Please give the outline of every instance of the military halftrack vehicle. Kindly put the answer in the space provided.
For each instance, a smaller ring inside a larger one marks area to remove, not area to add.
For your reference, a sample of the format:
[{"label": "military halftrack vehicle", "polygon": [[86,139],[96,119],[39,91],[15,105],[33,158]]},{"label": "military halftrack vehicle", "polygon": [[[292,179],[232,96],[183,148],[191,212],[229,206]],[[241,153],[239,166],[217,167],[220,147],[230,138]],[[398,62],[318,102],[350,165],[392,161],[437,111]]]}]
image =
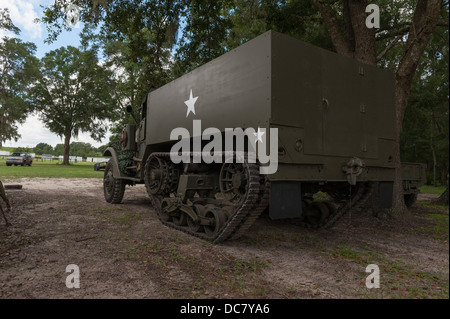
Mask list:
[{"label": "military halftrack vehicle", "polygon": [[[268,209],[271,219],[294,218],[311,228],[329,227],[347,211],[369,205],[372,210],[391,208],[394,173],[395,126],[394,77],[392,73],[341,56],[276,32],[269,31],[181,77],[147,94],[140,109],[141,118],[124,128],[120,145],[106,149],[105,155],[111,156],[104,173],[104,192],[107,203],[121,203],[126,185],[145,184],[148,194],[161,222],[166,225],[213,242],[239,238],[263,212]],[[412,204],[425,177],[423,164],[405,164],[401,165],[406,204]],[[313,195],[319,191],[326,193],[331,200],[321,201],[315,200]]]}]

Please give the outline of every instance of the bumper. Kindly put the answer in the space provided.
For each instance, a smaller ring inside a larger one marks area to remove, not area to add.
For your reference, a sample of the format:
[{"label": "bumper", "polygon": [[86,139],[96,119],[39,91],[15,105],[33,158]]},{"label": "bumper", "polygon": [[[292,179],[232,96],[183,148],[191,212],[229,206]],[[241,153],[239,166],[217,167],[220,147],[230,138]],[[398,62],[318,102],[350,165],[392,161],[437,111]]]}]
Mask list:
[{"label": "bumper", "polygon": [[26,162],[21,160],[7,160],[6,163],[6,165],[25,165]]}]

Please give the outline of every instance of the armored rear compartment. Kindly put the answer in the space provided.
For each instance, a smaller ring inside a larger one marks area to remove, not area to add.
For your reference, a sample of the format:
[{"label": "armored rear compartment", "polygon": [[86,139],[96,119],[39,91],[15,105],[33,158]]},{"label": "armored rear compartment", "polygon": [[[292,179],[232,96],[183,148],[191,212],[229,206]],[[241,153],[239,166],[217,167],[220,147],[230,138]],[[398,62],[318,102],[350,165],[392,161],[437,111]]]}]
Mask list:
[{"label": "armored rear compartment", "polygon": [[280,155],[278,172],[269,177],[272,180],[300,180],[333,181],[346,180],[341,168],[353,157],[360,158],[366,167],[374,167],[369,178],[367,169],[360,175],[359,180],[393,180],[393,157],[395,145],[395,128],[394,77],[392,73],[356,61],[275,32],[271,32],[271,50],[272,56],[271,110],[270,125],[278,128]]},{"label": "armored rear compartment", "polygon": [[[346,180],[341,168],[354,156],[363,160],[366,166],[393,168],[392,158],[395,146],[394,81],[392,73],[350,59],[273,31],[269,31],[260,36],[156,90],[148,94],[146,134],[139,134],[149,147],[170,141],[170,134],[174,128],[180,127],[188,129],[192,138],[200,132],[193,132],[193,120],[201,120],[202,129],[213,127],[220,129],[242,127],[265,128],[269,137],[269,127],[278,129],[279,142],[279,170],[274,174],[269,175],[269,180]],[[382,171],[374,179],[393,181],[393,174]],[[194,108],[190,111],[184,102],[195,99]],[[323,166],[320,173],[315,165]],[[298,167],[291,164],[307,165]]]}]

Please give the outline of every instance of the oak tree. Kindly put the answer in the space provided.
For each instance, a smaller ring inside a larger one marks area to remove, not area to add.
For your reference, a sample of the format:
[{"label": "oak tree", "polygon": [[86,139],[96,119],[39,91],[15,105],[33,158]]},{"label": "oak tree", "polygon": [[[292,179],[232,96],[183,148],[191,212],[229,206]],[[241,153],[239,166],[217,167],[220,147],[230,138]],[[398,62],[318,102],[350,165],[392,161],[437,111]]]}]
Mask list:
[{"label": "oak tree", "polygon": [[[36,48],[35,44],[28,42],[24,42],[17,38],[10,36],[4,36],[0,41],[0,147],[5,140],[17,140],[20,136],[18,132],[18,125],[23,123],[28,115],[33,109],[29,96],[29,91],[37,77],[38,71],[38,60],[34,55]],[[20,34],[20,30],[12,23],[7,9],[0,9],[0,28],[11,32],[16,35]]]},{"label": "oak tree", "polygon": [[41,60],[41,73],[39,81],[33,90],[33,100],[39,112],[40,118],[50,131],[64,138],[64,157],[63,164],[69,165],[70,143],[72,137],[77,137],[80,132],[89,132],[92,138],[99,141],[103,138],[107,130],[107,121],[115,108],[115,102],[110,93],[114,88],[111,78],[111,71],[104,67],[98,60],[95,52],[91,50],[81,50],[71,46],[48,52]]}]

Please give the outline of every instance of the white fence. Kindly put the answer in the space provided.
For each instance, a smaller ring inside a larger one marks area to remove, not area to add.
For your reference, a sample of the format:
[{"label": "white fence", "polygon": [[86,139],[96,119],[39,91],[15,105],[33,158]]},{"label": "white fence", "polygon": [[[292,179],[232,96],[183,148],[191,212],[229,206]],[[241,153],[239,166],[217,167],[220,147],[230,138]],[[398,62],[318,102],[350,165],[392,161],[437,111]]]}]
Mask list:
[{"label": "white fence", "polygon": [[[110,158],[91,157],[87,157],[85,162],[99,163],[103,162],[107,162]],[[42,154],[41,159],[44,160],[56,160],[63,161],[64,156],[56,156],[49,154]],[[83,162],[83,157],[75,156],[69,156],[69,161],[72,162]],[[9,156],[11,153],[7,151],[0,151],[0,156]],[[34,153],[30,153],[31,154],[32,158],[36,158]]]},{"label": "white fence", "polygon": [[[48,154],[43,154],[42,156],[42,160],[56,160],[63,161],[64,157],[62,155],[58,156],[56,156]],[[87,157],[85,161],[88,162],[96,163],[101,162],[106,162],[110,159],[108,158],[88,157]],[[83,157],[73,156],[69,156],[69,161],[72,162],[83,162]]]},{"label": "white fence", "polygon": [[42,160],[53,160],[55,156],[50,154],[42,154]]},{"label": "white fence", "polygon": [[[73,156],[69,156],[69,162],[82,162],[83,160],[83,158],[81,157]],[[64,157],[65,156],[59,156],[59,160],[62,161],[63,161]]]}]

